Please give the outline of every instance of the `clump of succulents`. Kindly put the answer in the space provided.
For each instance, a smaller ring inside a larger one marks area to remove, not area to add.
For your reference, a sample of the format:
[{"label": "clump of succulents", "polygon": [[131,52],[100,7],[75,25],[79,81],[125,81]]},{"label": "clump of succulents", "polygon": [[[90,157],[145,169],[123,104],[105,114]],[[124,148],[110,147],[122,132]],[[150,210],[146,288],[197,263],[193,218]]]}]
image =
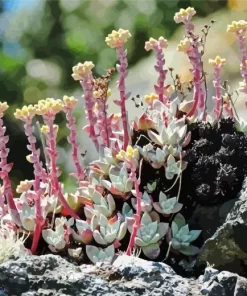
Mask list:
[{"label": "clump of succulents", "polygon": [[[2,117],[8,106],[6,102],[0,102],[0,176],[2,183],[0,194],[0,210],[1,225],[19,234],[28,235],[31,254],[39,254],[40,250],[39,245],[42,237],[51,252],[64,253],[73,258],[79,258],[84,251],[91,262],[112,262],[117,251],[122,250],[129,256],[137,249],[150,259],[155,259],[161,255],[161,245],[187,256],[195,255],[199,250],[198,246],[190,245],[200,236],[200,230],[190,230],[181,212],[187,211],[181,200],[182,175],[186,173],[187,161],[185,161],[186,149],[191,143],[193,136],[192,125],[196,123],[218,125],[222,118],[229,117],[235,124],[235,131],[243,133],[247,132],[246,123],[241,119],[237,119],[232,103],[226,93],[222,93],[221,70],[226,61],[218,57],[209,61],[213,68],[215,93],[213,97],[214,107],[211,113],[206,108],[205,74],[203,70],[201,59],[205,40],[196,34],[192,20],[196,13],[194,9],[189,7],[176,13],[174,19],[176,23],[183,23],[185,28],[185,37],[178,46],[178,51],[186,54],[190,62],[193,79],[188,89],[193,93],[193,100],[187,101],[177,85],[166,85],[167,70],[165,58],[165,50],[169,43],[163,37],[151,38],[145,44],[145,49],[154,51],[156,59],[154,68],[158,75],[157,82],[154,86],[154,93],[145,97],[146,108],[142,115],[131,123],[127,119],[126,101],[131,95],[127,90],[128,62],[125,44],[131,36],[128,30],[113,31],[106,38],[107,45],[116,50],[119,62],[116,66],[119,77],[117,84],[120,96],[113,101],[120,109],[120,114],[108,114],[108,98],[111,94],[109,87],[110,80],[115,69],[111,68],[104,76],[95,78],[93,74],[94,64],[89,60],[72,67],[72,78],[82,86],[88,123],[84,128],[99,154],[99,159],[89,164],[89,170],[85,169],[77,140],[76,124],[73,115],[78,100],[73,97],[65,96],[61,99],[48,98],[16,110],[15,117],[23,121],[28,143],[27,147],[30,152],[26,159],[33,165],[34,180],[21,181],[16,191],[20,196],[14,196],[9,177],[13,164],[7,161],[9,151],[7,147],[8,139]],[[68,141],[72,149],[72,155],[75,171],[71,174],[77,185],[76,193],[65,192],[59,180],[60,172],[57,162],[58,154],[55,140],[60,129],[53,123],[59,112],[65,112],[69,131]],[[241,21],[230,24],[228,30],[236,35],[241,54],[241,73],[244,81],[240,85],[242,91],[247,93],[247,54],[244,43],[247,22]],[[41,131],[45,140],[44,146],[46,159],[44,164],[41,158],[41,148],[37,147],[33,124],[35,116],[40,116],[42,123]]]}]

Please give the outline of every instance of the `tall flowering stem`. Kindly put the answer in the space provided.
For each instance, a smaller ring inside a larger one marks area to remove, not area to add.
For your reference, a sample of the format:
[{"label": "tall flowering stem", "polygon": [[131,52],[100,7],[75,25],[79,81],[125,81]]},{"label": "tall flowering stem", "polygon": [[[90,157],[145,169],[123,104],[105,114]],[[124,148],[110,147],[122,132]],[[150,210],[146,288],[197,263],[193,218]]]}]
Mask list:
[{"label": "tall flowering stem", "polygon": [[35,107],[31,105],[27,106],[24,106],[21,110],[19,109],[16,110],[15,117],[25,122],[24,126],[26,135],[28,139],[29,145],[27,145],[28,150],[32,153],[27,158],[33,165],[34,171],[34,175],[35,179],[33,185],[36,197],[35,203],[36,211],[36,217],[35,221],[36,221],[31,250],[32,254],[36,253],[37,248],[41,233],[45,220],[42,215],[41,200],[42,190],[40,187],[40,183],[42,179],[43,173],[42,163],[40,161],[40,150],[36,148],[36,139],[33,134],[32,120],[35,115],[36,111]]},{"label": "tall flowering stem", "polygon": [[106,44],[112,48],[116,48],[118,58],[120,62],[120,65],[117,65],[116,68],[120,75],[119,80],[117,83],[118,89],[120,93],[120,100],[113,101],[121,108],[121,112],[123,127],[124,134],[123,149],[126,150],[128,145],[130,141],[130,135],[128,125],[128,119],[125,102],[129,97],[131,93],[126,93],[125,80],[128,74],[127,69],[128,64],[127,57],[127,50],[124,50],[124,43],[132,36],[128,30],[119,29],[119,31],[114,31],[106,37]]},{"label": "tall flowering stem", "polygon": [[86,110],[87,114],[87,118],[89,123],[89,125],[84,128],[88,132],[90,137],[94,144],[97,151],[99,151],[99,144],[97,138],[97,136],[95,130],[95,125],[97,121],[97,117],[95,115],[93,111],[94,105],[95,107],[96,100],[93,95],[94,87],[94,81],[92,73],[92,68],[93,70],[94,64],[91,62],[86,61],[83,65],[82,63],[78,63],[77,65],[72,68],[73,73],[72,76],[74,80],[79,81],[84,91],[85,103]]},{"label": "tall flowering stem", "polygon": [[[142,194],[139,189],[141,179],[142,159],[138,165],[139,155],[138,149],[134,149],[130,146],[128,146],[126,150],[127,151],[121,150],[116,156],[116,158],[125,162],[130,171],[129,178],[133,181],[135,189],[131,191],[134,196],[135,196],[137,201],[136,205],[136,213],[134,216],[135,221],[133,226],[131,235],[128,247],[126,253],[129,257],[132,253],[133,248],[135,244],[135,240],[137,233],[137,232],[141,225],[140,226],[141,216],[141,206]],[[137,175],[136,173],[138,166],[139,164],[139,175],[137,180]]]},{"label": "tall flowering stem", "polygon": [[176,23],[184,23],[185,27],[186,33],[188,37],[181,41],[178,47],[178,51],[183,51],[187,53],[192,67],[191,72],[193,75],[194,88],[193,105],[191,109],[187,114],[187,117],[191,117],[197,112],[203,119],[205,113],[206,105],[205,94],[202,88],[201,83],[201,77],[203,76],[203,72],[201,60],[201,56],[199,52],[199,37],[195,35],[194,30],[194,26],[191,21],[196,12],[194,8],[188,7],[186,10],[182,9],[177,13],[175,14],[174,19]]},{"label": "tall flowering stem", "polygon": [[70,134],[67,138],[72,147],[72,156],[74,164],[76,168],[76,173],[75,175],[78,181],[83,181],[85,178],[85,171],[83,167],[81,165],[79,159],[79,150],[78,152],[79,145],[77,142],[76,137],[77,131],[76,133],[76,128],[75,119],[73,116],[73,110],[77,102],[77,100],[73,97],[64,96],[63,100],[64,102],[64,108],[66,115],[67,120],[68,122],[67,126],[70,132]]},{"label": "tall flowering stem", "polygon": [[214,68],[214,79],[213,83],[215,88],[215,95],[213,98],[216,104],[214,110],[214,111],[216,115],[216,119],[219,120],[222,114],[223,106],[223,98],[221,92],[221,81],[220,72],[223,66],[225,65],[226,61],[225,59],[221,59],[218,55],[214,60],[210,59],[209,62]]},{"label": "tall flowering stem", "polygon": [[246,39],[245,35],[247,30],[247,21],[241,20],[239,21],[233,21],[231,25],[228,25],[227,30],[228,33],[234,33],[236,36],[239,47],[241,60],[241,72],[243,80],[243,81],[244,82],[240,83],[241,91],[247,94],[247,52],[245,44]]},{"label": "tall flowering stem", "polygon": [[[58,153],[56,150],[56,139],[57,127],[58,126],[54,125],[55,115],[59,112],[63,110],[64,106],[62,100],[56,100],[48,98],[49,99],[39,101],[37,108],[37,113],[43,116],[45,124],[47,125],[46,134],[47,147],[46,149],[49,159],[49,176],[51,184],[51,195],[57,195],[59,200],[63,206],[66,211],[75,219],[80,219],[70,207],[67,202],[63,195],[59,182],[58,178],[60,174],[56,165],[56,161],[58,157]],[[44,128],[43,131],[44,133]]]},{"label": "tall flowering stem", "polygon": [[14,200],[13,193],[10,180],[9,177],[9,172],[14,164],[10,163],[8,165],[7,159],[9,151],[9,150],[6,146],[7,142],[8,144],[9,137],[4,135],[6,130],[6,128],[3,123],[3,117],[4,113],[8,108],[8,106],[6,102],[0,102],[0,167],[1,169],[0,176],[3,182],[4,195],[5,195],[7,201],[8,207],[8,211],[11,216],[11,217],[16,224],[20,226],[21,225],[20,216],[15,203]]},{"label": "tall flowering stem", "polygon": [[165,94],[165,81],[167,72],[164,68],[165,63],[165,59],[163,51],[164,48],[167,48],[168,44],[166,39],[163,38],[165,37],[161,37],[157,40],[153,38],[150,38],[149,41],[145,42],[145,50],[148,51],[152,49],[154,50],[157,62],[157,63],[154,67],[155,69],[159,74],[157,85],[154,86],[156,94],[159,96],[159,99],[162,103],[167,104],[168,102],[168,98]]}]

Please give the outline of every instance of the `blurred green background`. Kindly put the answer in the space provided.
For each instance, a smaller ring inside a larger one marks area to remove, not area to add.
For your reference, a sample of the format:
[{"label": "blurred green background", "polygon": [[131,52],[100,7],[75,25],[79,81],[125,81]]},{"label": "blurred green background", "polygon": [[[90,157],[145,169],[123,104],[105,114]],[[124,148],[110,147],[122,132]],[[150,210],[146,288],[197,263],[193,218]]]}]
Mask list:
[{"label": "blurred green background", "polygon": [[[95,71],[97,75],[101,75],[110,67],[114,66],[116,62],[116,52],[106,46],[104,39],[113,29],[123,28],[131,31],[132,37],[127,45],[130,68],[134,68],[141,61],[148,58],[150,54],[144,51],[144,44],[151,36],[156,38],[162,35],[169,40],[175,40],[178,26],[173,20],[174,14],[181,8],[192,6],[196,9],[198,19],[205,25],[214,13],[226,14],[230,11],[243,11],[246,1],[230,0],[196,0],[192,1],[176,0],[24,0],[0,0],[0,77],[1,101],[7,101],[10,106],[9,112],[5,119],[10,140],[9,144],[10,150],[9,160],[15,164],[10,176],[16,185],[21,179],[32,179],[32,166],[26,162],[25,157],[28,153],[26,146],[27,142],[23,132],[22,123],[15,120],[12,115],[15,109],[25,104],[35,103],[40,99],[48,97],[61,98],[64,94],[75,95],[79,99],[81,95],[80,85],[71,79],[71,69],[76,63],[91,59],[96,66]],[[63,170],[67,167],[70,172],[72,167],[66,165],[67,150],[66,139],[67,131],[64,118],[61,114],[57,119],[60,129],[58,139],[61,155],[59,163]],[[79,104],[76,115],[84,117],[83,104]],[[68,185],[71,181],[64,172],[61,177]],[[89,142],[86,137],[81,142]],[[175,46],[170,48],[175,52]],[[149,72],[144,67],[143,72]],[[80,125],[77,131],[81,131]],[[168,66],[173,66],[170,62]],[[215,42],[212,46],[216,46]]]}]

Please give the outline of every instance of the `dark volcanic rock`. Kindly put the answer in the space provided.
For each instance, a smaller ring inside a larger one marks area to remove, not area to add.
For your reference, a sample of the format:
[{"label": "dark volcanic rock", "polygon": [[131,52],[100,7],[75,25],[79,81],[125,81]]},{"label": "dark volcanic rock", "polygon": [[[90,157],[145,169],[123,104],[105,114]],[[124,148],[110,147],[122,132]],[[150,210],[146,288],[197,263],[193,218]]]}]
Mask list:
[{"label": "dark volcanic rock", "polygon": [[216,270],[211,268],[206,268],[204,276],[200,277],[199,282],[201,282],[202,283],[201,292],[203,295],[212,296],[243,296],[247,295],[247,279],[239,276],[236,274],[225,271],[218,273],[220,272]]},{"label": "dark volcanic rock", "polygon": [[[236,272],[241,275],[247,275],[247,267],[246,263],[247,257],[247,188],[247,180],[246,180],[243,187],[240,197],[229,212],[224,222],[217,230],[204,244],[198,257],[198,262],[208,262],[218,269],[223,270],[227,270],[232,272]],[[216,223],[217,225],[217,218]]]}]

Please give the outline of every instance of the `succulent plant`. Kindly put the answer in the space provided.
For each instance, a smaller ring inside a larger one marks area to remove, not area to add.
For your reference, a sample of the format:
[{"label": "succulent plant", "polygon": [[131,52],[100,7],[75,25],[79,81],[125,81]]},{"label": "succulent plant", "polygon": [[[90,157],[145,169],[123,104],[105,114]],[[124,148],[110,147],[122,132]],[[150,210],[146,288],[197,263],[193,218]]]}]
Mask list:
[{"label": "succulent plant", "polygon": [[[77,228],[77,232],[73,229],[71,229],[71,232],[74,240],[80,243],[89,244],[93,239],[93,232],[91,226],[87,221],[79,220],[75,220],[76,228]],[[69,224],[72,225],[74,224],[74,220],[72,217]]]},{"label": "succulent plant", "polygon": [[129,177],[129,173],[128,175],[127,169],[124,162],[120,168],[116,166],[111,166],[109,173],[109,175],[110,181],[106,180],[102,180],[102,185],[112,193],[112,194],[125,196],[126,194],[130,192],[133,187],[133,182]]},{"label": "succulent plant", "polygon": [[115,249],[113,244],[104,249],[96,247],[91,245],[87,245],[86,248],[86,253],[89,259],[95,264],[100,262],[105,263],[111,264],[113,260],[115,253]]},{"label": "succulent plant", "polygon": [[148,258],[153,259],[157,258],[160,252],[159,241],[164,237],[167,232],[169,228],[169,224],[152,220],[151,216],[146,212],[145,211],[141,219],[141,227],[138,229],[136,238],[135,239],[135,245],[141,248],[143,252]]},{"label": "succulent plant", "polygon": [[157,184],[157,182],[155,181],[151,183],[147,183],[146,190],[148,193],[153,193],[151,192],[155,191]]},{"label": "succulent plant", "polygon": [[[141,203],[141,211],[144,212],[149,212],[151,211],[153,207],[152,204],[152,200],[151,198],[145,190],[142,196]],[[136,210],[136,206],[137,202],[136,198],[131,198],[131,202],[134,209]]]},{"label": "succulent plant", "polygon": [[35,227],[35,206],[31,207],[26,203],[23,203],[22,208],[20,212],[20,217],[23,228],[28,231],[34,231]]},{"label": "succulent plant", "polygon": [[167,127],[166,127],[162,121],[159,122],[156,128],[157,128],[158,134],[150,130],[148,130],[148,134],[152,141],[156,144],[160,146],[170,145],[174,146],[178,145],[182,143],[186,135],[187,129],[184,118],[178,120],[176,119],[172,119],[169,123]]},{"label": "succulent plant", "polygon": [[236,119],[235,123],[235,127],[237,131],[245,133],[247,133],[247,122],[242,118],[238,119],[240,120]]},{"label": "succulent plant", "polygon": [[92,226],[93,230],[93,236],[95,241],[99,244],[103,245],[107,245],[112,243],[116,240],[117,245],[124,237],[127,231],[127,222],[125,221],[121,221],[121,217],[120,216],[115,219],[115,221],[109,221],[104,215],[100,214],[99,218],[95,216],[93,221],[97,220],[98,224],[98,227],[96,227],[97,223],[96,223]]},{"label": "succulent plant", "polygon": [[189,244],[198,238],[201,232],[201,230],[191,230],[190,232],[188,224],[186,224],[184,217],[179,213],[178,213],[173,220],[171,230],[172,228],[172,247],[173,249],[178,251],[185,255],[190,256],[197,254],[199,252],[199,248]]},{"label": "succulent plant", "polygon": [[116,158],[112,155],[112,151],[110,148],[106,147],[101,147],[99,151],[99,160],[93,161],[90,165],[91,169],[96,172],[103,175],[107,175],[109,174],[109,170],[112,165],[116,165],[117,163]]},{"label": "succulent plant", "polygon": [[159,197],[159,202],[155,202],[153,203],[154,209],[158,212],[162,214],[168,215],[179,212],[182,208],[183,206],[182,204],[177,202],[177,197],[167,198],[167,196],[162,192],[160,192]]},{"label": "succulent plant", "polygon": [[54,252],[60,251],[61,250],[65,248],[66,244],[64,226],[63,222],[59,221],[61,219],[57,218],[56,219],[56,223],[54,232],[52,229],[46,229],[42,231],[42,235],[44,239],[48,244],[48,247]]},{"label": "succulent plant", "polygon": [[151,163],[152,167],[158,169],[163,166],[168,155],[168,147],[166,146],[164,146],[161,150],[158,146],[155,150],[153,146],[153,145],[149,143],[149,144],[145,146],[142,148],[138,147],[140,151],[140,152],[144,157],[147,160]]},{"label": "succulent plant", "polygon": [[166,178],[169,180],[173,179],[174,175],[178,175],[186,168],[187,164],[186,162],[182,161],[181,160],[177,161],[176,160],[172,155],[169,155],[167,159],[167,161],[165,169]]}]

